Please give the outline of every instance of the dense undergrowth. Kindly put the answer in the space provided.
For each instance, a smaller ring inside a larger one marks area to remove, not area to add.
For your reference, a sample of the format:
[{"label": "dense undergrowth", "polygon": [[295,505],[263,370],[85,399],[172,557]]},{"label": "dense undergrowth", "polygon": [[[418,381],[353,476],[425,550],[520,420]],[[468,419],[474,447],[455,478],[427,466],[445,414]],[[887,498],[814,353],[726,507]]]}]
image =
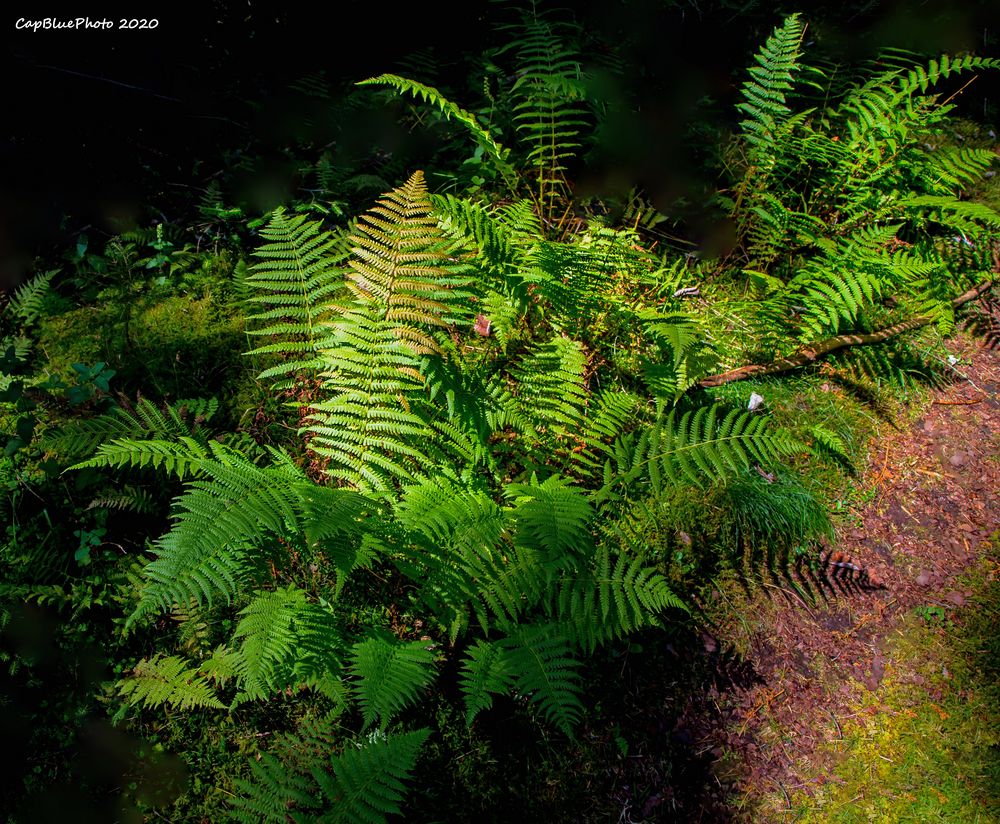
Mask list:
[{"label": "dense undergrowth", "polygon": [[[785,19],[758,52],[741,85],[738,128],[718,145],[720,187],[708,201],[730,236],[717,256],[687,254],[662,242],[665,218],[636,192],[626,203],[574,198],[573,176],[604,113],[578,53],[579,29],[532,9],[511,23],[509,45],[488,56],[481,101],[457,101],[411,78],[389,73],[363,82],[402,99],[405,115],[449,136],[437,175],[412,170],[354,217],[334,195],[348,178],[319,156],[312,171],[329,198],[300,199],[249,223],[216,187],[207,193],[193,226],[135,230],[94,248],[86,238],[10,295],[3,314],[2,421],[8,435],[0,475],[11,502],[3,550],[6,693],[21,772],[5,800],[13,820],[35,820],[72,801],[122,820],[378,821],[403,809],[412,820],[468,820],[472,816],[604,821],[641,796],[647,817],[668,799],[656,787],[696,782],[704,766],[669,735],[671,702],[697,674],[685,663],[717,579],[782,577],[808,598],[808,576],[822,574],[832,494],[863,458],[863,419],[886,414],[908,387],[948,377],[943,339],[990,288],[997,268],[994,151],[984,129],[949,119],[960,84],[1000,62],[966,55],[906,60],[894,54],[850,77],[809,66],[801,17]],[[655,772],[630,775],[629,753],[656,747]]]}]

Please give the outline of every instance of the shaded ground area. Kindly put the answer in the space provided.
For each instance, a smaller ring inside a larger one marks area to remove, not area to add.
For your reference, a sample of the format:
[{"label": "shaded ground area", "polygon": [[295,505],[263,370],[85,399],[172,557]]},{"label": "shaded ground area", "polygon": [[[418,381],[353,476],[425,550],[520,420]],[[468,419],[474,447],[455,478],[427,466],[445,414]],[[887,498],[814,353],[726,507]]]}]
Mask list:
[{"label": "shaded ground area", "polygon": [[[916,614],[944,619],[962,614],[975,594],[963,576],[984,554],[1000,524],[1000,353],[961,339],[951,347],[959,359],[955,383],[933,393],[933,402],[918,422],[883,431],[872,445],[872,464],[860,481],[868,502],[839,534],[823,573],[796,577],[815,602],[801,596],[790,581],[774,581],[735,607],[746,619],[703,639],[706,654],[719,660],[722,674],[691,700],[676,727],[690,742],[692,756],[708,763],[718,799],[706,799],[699,810],[686,809],[681,820],[787,821],[801,818],[803,803],[836,778],[826,744],[852,722],[862,703],[870,715],[879,709],[878,699],[888,670],[895,683],[926,687],[928,701],[941,700],[950,683],[932,684],[898,650],[894,640],[906,633],[906,622]],[[718,801],[723,797],[732,802],[724,812]],[[858,787],[858,800],[874,789]],[[704,784],[700,790],[710,797],[711,787]]]}]

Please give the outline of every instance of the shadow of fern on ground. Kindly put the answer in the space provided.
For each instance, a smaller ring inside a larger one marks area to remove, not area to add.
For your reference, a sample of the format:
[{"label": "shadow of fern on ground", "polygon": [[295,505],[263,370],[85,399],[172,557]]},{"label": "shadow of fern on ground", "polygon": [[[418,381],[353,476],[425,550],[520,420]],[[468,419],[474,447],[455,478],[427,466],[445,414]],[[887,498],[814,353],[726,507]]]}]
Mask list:
[{"label": "shadow of fern on ground", "polygon": [[[729,795],[732,787],[720,781],[719,766],[729,767],[723,752],[698,744],[726,721],[713,697],[761,682],[753,666],[732,648],[724,648],[713,638],[691,624],[674,627],[668,636],[654,630],[635,635],[629,644],[606,649],[589,664],[586,676],[594,706],[571,742],[552,737],[538,740],[537,725],[528,702],[515,698],[498,700],[492,708],[480,715],[471,731],[461,733],[462,723],[441,727],[450,730],[447,740],[431,740],[413,781],[426,792],[412,796],[406,819],[416,822],[507,821],[573,821],[577,822],[734,820]],[[448,712],[443,701],[439,712]]]}]

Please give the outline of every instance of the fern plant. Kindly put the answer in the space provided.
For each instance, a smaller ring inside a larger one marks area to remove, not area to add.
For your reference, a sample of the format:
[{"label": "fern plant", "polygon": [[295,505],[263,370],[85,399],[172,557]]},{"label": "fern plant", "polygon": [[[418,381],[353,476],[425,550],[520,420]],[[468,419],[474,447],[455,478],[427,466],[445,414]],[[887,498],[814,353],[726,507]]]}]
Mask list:
[{"label": "fern plant", "polygon": [[517,78],[510,90],[514,124],[526,143],[528,164],[533,168],[536,188],[535,198],[540,214],[547,219],[552,219],[556,199],[565,199],[570,194],[565,172],[568,160],[576,155],[582,144],[582,135],[590,125],[579,57],[569,43],[572,39],[558,30],[564,27],[547,19],[533,9],[531,14],[525,13],[514,28],[514,40],[503,49],[515,52]]},{"label": "fern plant", "polygon": [[[360,81],[360,85],[386,86],[430,104],[447,119],[461,123],[510,192],[530,197],[537,215],[549,223],[554,223],[557,204],[566,202],[571,194],[566,174],[570,162],[580,153],[593,126],[594,117],[587,96],[581,58],[574,44],[579,38],[579,28],[566,22],[547,17],[533,5],[518,12],[518,21],[504,26],[511,34],[511,40],[495,53],[501,60],[509,53],[513,55],[513,80],[500,96],[506,106],[511,125],[520,139],[512,151],[504,148],[494,139],[490,125],[493,117],[482,119],[460,107],[434,88],[408,78],[386,74]],[[499,98],[489,93],[491,107]],[[484,79],[484,88],[489,89],[489,81]],[[521,187],[526,177],[529,186]]]},{"label": "fern plant", "polygon": [[838,335],[872,332],[902,323],[897,334],[931,323],[946,334],[954,325],[953,299],[970,286],[990,277],[991,263],[983,252],[997,224],[997,214],[988,207],[963,200],[957,189],[980,177],[994,160],[988,151],[976,149],[935,149],[941,124],[953,105],[930,94],[932,87],[962,74],[998,68],[996,59],[962,56],[881,71],[860,85],[843,90],[822,108],[793,111],[788,96],[810,84],[823,86],[825,73],[802,64],[800,19],[793,15],[780,25],[756,57],[738,109],[746,115],[739,144],[744,153],[745,170],[726,201],[737,224],[745,274],[765,291],[758,303],[730,305],[749,318],[749,337],[762,341],[773,358],[788,354],[797,346],[808,355],[809,347]]}]

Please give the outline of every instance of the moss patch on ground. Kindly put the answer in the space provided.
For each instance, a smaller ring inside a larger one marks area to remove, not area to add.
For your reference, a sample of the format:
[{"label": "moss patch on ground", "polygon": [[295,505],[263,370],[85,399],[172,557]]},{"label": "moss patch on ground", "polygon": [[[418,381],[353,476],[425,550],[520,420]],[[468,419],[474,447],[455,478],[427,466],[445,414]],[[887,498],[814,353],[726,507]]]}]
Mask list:
[{"label": "moss patch on ground", "polygon": [[113,303],[84,307],[44,319],[40,324],[39,349],[45,359],[47,370],[69,381],[73,380],[73,363],[88,365],[103,362],[116,371],[111,387],[128,395],[140,394],[169,400],[216,395],[224,400],[243,392],[242,385],[251,375],[251,366],[241,354],[248,348],[242,315],[209,293],[199,296],[149,296],[137,302],[127,311]]},{"label": "moss patch on ground", "polygon": [[974,593],[960,609],[949,601],[932,599],[909,614],[891,644],[885,678],[877,692],[860,692],[853,719],[827,731],[830,739],[813,763],[818,790],[793,796],[789,819],[804,822],[1000,822],[1000,567],[997,537],[993,540],[993,551],[960,585]]}]

